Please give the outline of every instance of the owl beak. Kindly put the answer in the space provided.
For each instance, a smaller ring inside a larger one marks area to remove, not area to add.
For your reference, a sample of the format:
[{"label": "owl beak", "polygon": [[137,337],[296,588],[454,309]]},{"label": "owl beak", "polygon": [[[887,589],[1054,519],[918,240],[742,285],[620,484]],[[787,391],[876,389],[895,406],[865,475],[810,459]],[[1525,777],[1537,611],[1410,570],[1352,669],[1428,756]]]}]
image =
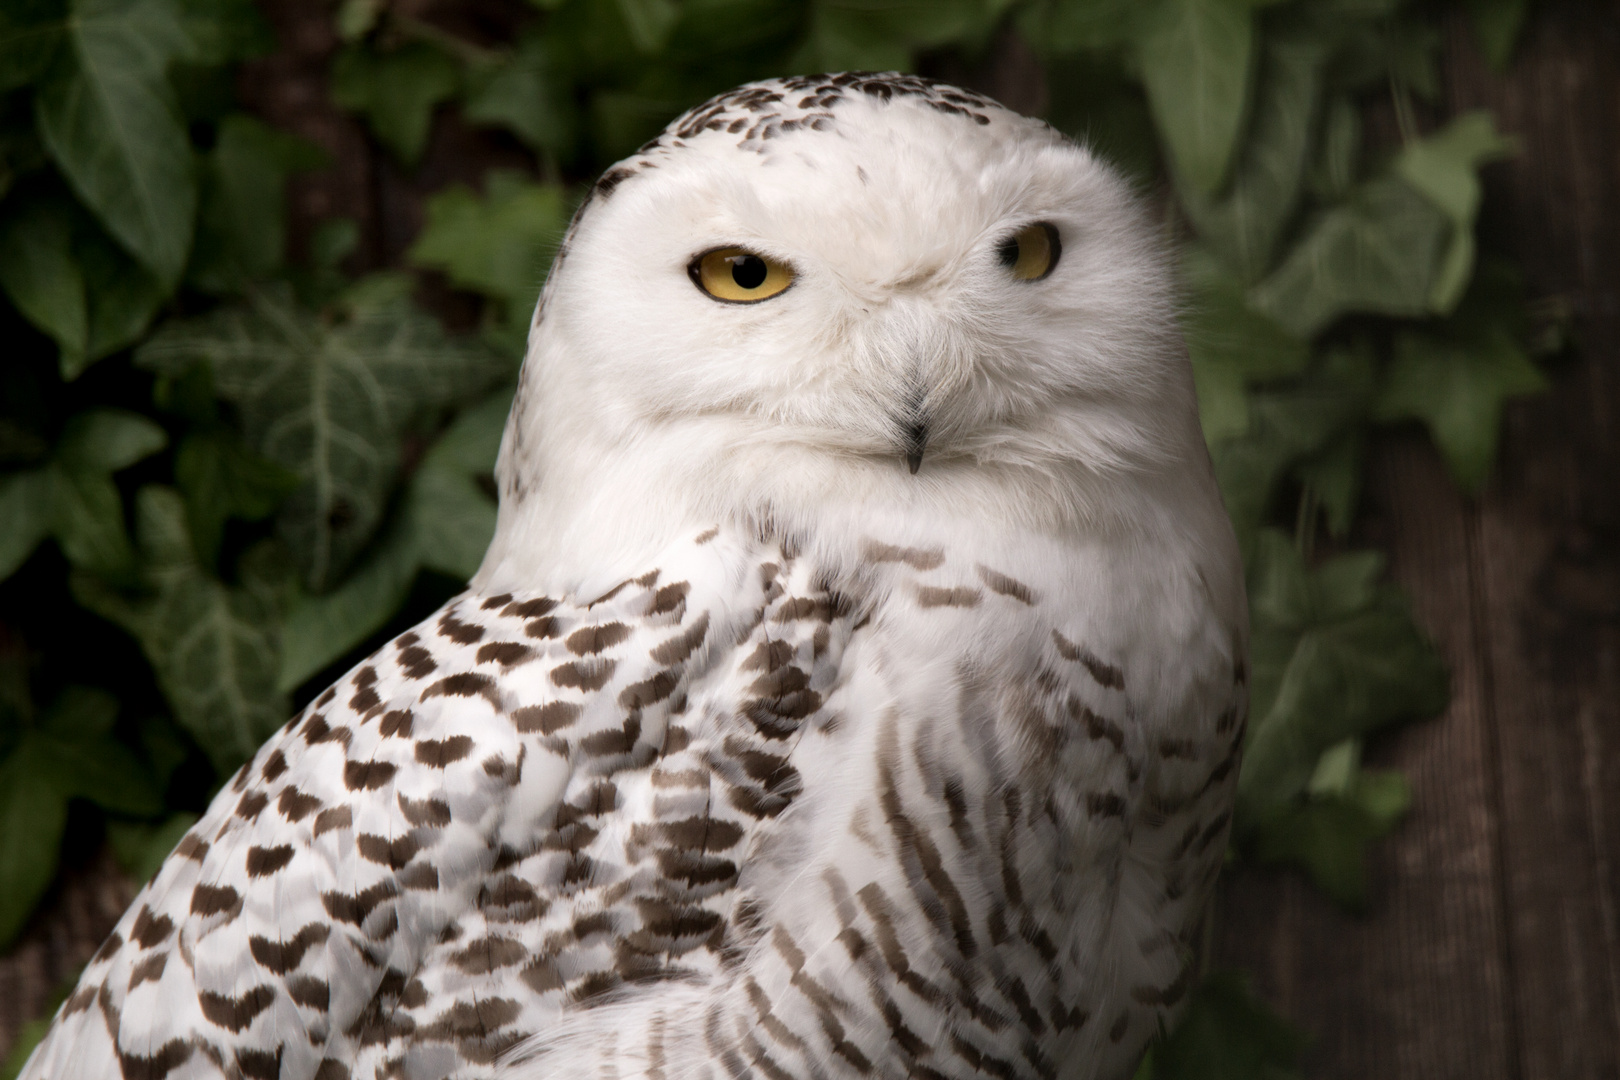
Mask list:
[{"label": "owl beak", "polygon": [[929,434],[929,417],[925,406],[926,391],[920,384],[912,389],[903,411],[897,419],[900,423],[902,440],[910,473],[915,476],[919,471]]},{"label": "owl beak", "polygon": [[906,465],[914,476],[922,466],[922,451],[928,449],[928,414],[918,406],[910,411],[910,415],[901,422],[901,441],[906,447]]},{"label": "owl beak", "polygon": [[916,475],[919,471],[928,438],[928,426],[926,420],[919,417],[906,426],[904,433],[907,463],[911,474]]}]

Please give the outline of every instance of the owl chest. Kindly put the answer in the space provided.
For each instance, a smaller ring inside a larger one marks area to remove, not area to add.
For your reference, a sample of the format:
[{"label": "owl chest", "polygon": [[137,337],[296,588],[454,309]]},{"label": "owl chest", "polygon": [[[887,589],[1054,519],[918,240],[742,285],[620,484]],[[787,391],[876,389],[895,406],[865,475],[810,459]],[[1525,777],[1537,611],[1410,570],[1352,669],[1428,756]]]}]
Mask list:
[{"label": "owl chest", "polygon": [[[845,650],[841,680],[790,756],[805,790],[794,810],[795,833],[755,860],[752,882],[768,917],[788,938],[774,962],[789,967],[783,999],[813,1008],[791,981],[806,976],[851,1001],[875,1000],[889,1030],[957,1033],[962,1045],[938,1056],[946,1075],[973,1076],[988,1057],[1043,1075],[1085,1040],[1126,1047],[1183,993],[1190,937],[1223,847],[1244,690],[1227,641],[1189,619],[1183,624],[1118,596],[1064,597],[1032,575],[1013,575],[977,560],[951,574],[951,564],[909,569]],[[1105,989],[1121,977],[1138,993],[1124,1005]],[[1128,632],[1160,643],[1161,653],[1128,649]]]}]

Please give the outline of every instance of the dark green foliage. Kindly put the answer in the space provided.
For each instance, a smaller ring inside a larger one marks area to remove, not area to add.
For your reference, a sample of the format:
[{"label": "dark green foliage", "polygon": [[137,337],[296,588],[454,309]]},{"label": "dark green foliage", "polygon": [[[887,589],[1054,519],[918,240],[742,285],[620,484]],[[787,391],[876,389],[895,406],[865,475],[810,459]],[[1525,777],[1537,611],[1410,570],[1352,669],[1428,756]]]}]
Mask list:
[{"label": "dark green foliage", "polygon": [[191,255],[190,282],[199,289],[216,294],[228,293],[273,274],[283,261],[285,242],[285,216],[282,195],[287,177],[292,173],[312,170],[325,164],[325,155],[312,145],[273,129],[248,114],[230,113],[217,124],[214,147],[200,158],[202,192],[196,241]]},{"label": "dark green foliage", "polygon": [[1136,1080],[1290,1080],[1299,1076],[1296,1063],[1307,1042],[1301,1033],[1272,1013],[1254,994],[1243,977],[1230,971],[1211,975],[1193,994],[1181,1023],[1174,1032],[1154,1042],[1136,1075]]},{"label": "dark green foliage", "polygon": [[183,268],[193,233],[196,202],[195,164],[173,89],[165,76],[169,63],[184,56],[192,46],[175,5],[164,0],[71,0],[54,55],[36,92],[35,113],[41,139],[81,200],[126,249],[167,284],[173,284]]},{"label": "dark green foliage", "polygon": [[464,115],[474,123],[503,127],[513,132],[537,153],[554,157],[568,154],[576,141],[579,119],[563,75],[565,64],[558,56],[559,43],[540,33],[531,33],[521,38],[511,56],[472,66],[468,72],[468,90],[464,102]]},{"label": "dark green foliage", "polygon": [[183,501],[175,489],[153,485],[140,489],[136,499],[137,539],[141,555],[140,576],[131,589],[121,589],[92,574],[78,574],[72,579],[73,594],[81,604],[122,627],[137,640],[151,665],[180,725],[196,740],[223,777],[246,758],[286,719],[287,703],[275,690],[279,651],[277,590],[286,575],[272,548],[258,547],[241,561],[241,585],[231,586],[216,579],[196,557]]},{"label": "dark green foliage", "polygon": [[1359,769],[1359,740],[1390,723],[1436,714],[1447,701],[1447,673],[1439,656],[1412,622],[1398,593],[1379,582],[1384,560],[1377,551],[1342,555],[1308,568],[1291,538],[1267,529],[1257,536],[1251,561],[1251,713],[1234,826],[1237,839],[1263,861],[1297,863],[1332,897],[1354,907],[1362,901],[1362,856],[1365,843],[1387,832],[1407,807],[1406,789],[1398,776],[1364,774]]},{"label": "dark green foliage", "polygon": [[511,361],[447,336],[436,320],[418,310],[384,278],[381,289],[350,291],[335,318],[301,308],[286,288],[255,289],[245,300],[196,319],[169,322],[136,351],[137,363],[168,377],[181,377],[198,365],[206,365],[219,397],[235,406],[247,444],[258,454],[296,475],[302,481],[282,506],[276,523],[307,588],[320,592],[334,585],[381,520],[387,497],[396,480],[403,437],[413,423],[489,387],[512,369]]},{"label": "dark green foliage", "polygon": [[18,192],[0,206],[0,283],[20,313],[57,343],[62,377],[72,380],[89,364],[131,344],[144,332],[164,298],[164,289],[155,276],[120,249],[91,216],[57,192]]},{"label": "dark green foliage", "polygon": [[98,409],[75,414],[68,422],[51,457],[37,469],[9,474],[0,480],[0,507],[8,526],[0,536],[0,575],[9,576],[47,535],[53,536],[72,564],[114,578],[131,572],[134,561],[124,523],[124,509],[111,475],[160,450],[168,440],[162,428],[144,417],[120,410]]},{"label": "dark green foliage", "polygon": [[509,355],[519,355],[525,346],[531,316],[549,265],[564,232],[573,206],[566,190],[559,184],[533,184],[512,173],[493,171],[485,178],[486,198],[480,199],[465,188],[451,187],[428,200],[426,223],[407,256],[414,265],[443,271],[452,284],[490,298],[486,336],[491,346]]},{"label": "dark green foliage", "polygon": [[[511,42],[466,41],[386,0],[344,0],[330,92],[407,171],[423,157],[438,112],[508,133],[533,163],[433,193],[403,267],[352,280],[339,267],[359,243],[353,221],[322,222],[301,265],[288,265],[284,189],[289,175],[326,166],[322,153],[241,110],[231,93],[236,62],[274,46],[252,0],[13,0],[0,7],[0,284],[9,355],[0,388],[0,947],[13,940],[54,875],[71,801],[105,824],[105,838],[134,877],[146,877],[221,782],[302,701],[382,634],[407,623],[474,573],[495,524],[491,470],[535,299],[583,184],[703,97],[752,78],[815,70],[976,65],[1014,33],[1044,66],[1052,121],[1169,198],[1187,300],[1184,325],[1211,455],[1248,562],[1253,613],[1251,708],[1234,841],[1238,858],[1296,866],[1344,905],[1365,903],[1364,848],[1396,825],[1410,799],[1401,776],[1361,769],[1362,741],[1384,726],[1437,713],[1446,702],[1446,671],[1371,552],[1342,552],[1355,523],[1364,449],[1376,424],[1421,422],[1469,492],[1488,482],[1504,402],[1544,387],[1525,303],[1512,270],[1475,252],[1480,168],[1513,150],[1484,112],[1419,132],[1410,99],[1435,97],[1438,8],[1390,0],[541,0],[520,10]],[[1291,1077],[1301,1042],[1233,976],[1214,975],[1194,994],[1183,1025],[1154,1044],[1142,1077]],[[1493,63],[1506,63],[1529,0],[1463,0]],[[411,298],[423,275],[482,307],[477,331],[452,334]],[[1361,109],[1388,93],[1403,131],[1400,147],[1363,147]],[[95,634],[107,661],[73,651]]]},{"label": "dark green foliage", "polygon": [[1375,417],[1384,420],[1416,419],[1423,422],[1446,458],[1456,480],[1468,491],[1479,491],[1495,463],[1500,415],[1508,398],[1546,389],[1546,379],[1530,360],[1535,353],[1556,350],[1556,343],[1531,342],[1522,290],[1513,267],[1495,261],[1483,264],[1455,312],[1447,319],[1397,333],[1387,380],[1375,407]]},{"label": "dark green foliage", "polygon": [[67,686],[47,712],[36,720],[20,682],[22,675],[9,666],[0,676],[15,684],[4,714],[8,729],[4,758],[0,760],[0,940],[10,940],[18,931],[53,878],[70,799],[85,799],[112,813],[140,817],[160,813],[163,803],[156,785],[138,756],[113,737],[113,724],[119,707],[117,699],[107,692],[80,686]]},{"label": "dark green foliage", "polygon": [[332,71],[332,94],[337,104],[364,115],[377,138],[407,164],[414,164],[425,147],[434,107],[456,95],[460,74],[453,60],[437,48],[422,42],[411,42],[391,52],[377,52],[353,46],[339,54]]},{"label": "dark green foliage", "polygon": [[1464,5],[1473,19],[1477,39],[1488,60],[1499,71],[1508,66],[1532,4],[1531,0],[1464,0]]},{"label": "dark green foliage", "polygon": [[1249,109],[1255,45],[1254,14],[1245,0],[1158,0],[1133,36],[1141,72],[1158,131],[1169,152],[1171,168],[1188,189],[1205,195],[1221,190],[1229,173]]},{"label": "dark green foliage", "polygon": [[322,595],[298,597],[285,615],[286,646],[278,680],[280,688],[289,691],[355,646],[384,624],[401,605],[420,569],[427,568],[464,582],[476,571],[495,528],[495,501],[477,486],[475,478],[492,473],[511,393],[502,391],[462,414],[424,456],[389,521],[374,544],[369,558],[338,587]]}]

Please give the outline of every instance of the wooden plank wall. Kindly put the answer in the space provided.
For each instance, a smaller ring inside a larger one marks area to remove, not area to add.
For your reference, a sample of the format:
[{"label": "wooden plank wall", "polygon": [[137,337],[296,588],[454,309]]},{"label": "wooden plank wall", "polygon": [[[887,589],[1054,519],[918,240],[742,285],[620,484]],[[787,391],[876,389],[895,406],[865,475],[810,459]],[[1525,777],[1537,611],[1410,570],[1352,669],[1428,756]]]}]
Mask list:
[{"label": "wooden plank wall", "polygon": [[[1574,306],[1580,354],[1556,373],[1553,393],[1509,410],[1502,472],[1480,501],[1464,501],[1421,436],[1396,435],[1375,448],[1364,538],[1393,552],[1392,575],[1413,594],[1419,620],[1441,642],[1452,668],[1454,700],[1445,717],[1391,734],[1370,748],[1371,763],[1404,768],[1416,792],[1413,816],[1374,854],[1370,912],[1348,917],[1291,875],[1247,872],[1228,883],[1222,898],[1222,960],[1251,970],[1262,992],[1315,1036],[1306,1072],[1323,1080],[1615,1080],[1620,1074],[1620,567],[1620,10],[1605,0],[1563,0],[1538,7],[1526,44],[1505,78],[1485,69],[1460,22],[1447,30],[1444,113],[1486,105],[1525,150],[1488,173],[1484,246],[1513,255],[1526,269],[1533,294],[1561,296]],[[371,154],[358,128],[324,101],[330,10],[322,0],[267,2],[284,49],[243,73],[242,94],[269,119],[328,147],[336,167],[293,184],[294,246],[300,246],[312,221],[341,212],[362,222],[364,265],[386,264],[408,243],[420,220],[420,194],[517,154],[452,125],[438,124],[427,159],[413,178]],[[82,964],[129,900],[129,887],[104,856],[67,874],[15,951],[0,961],[0,1053],[59,983]],[[1018,107],[1036,106],[1040,91],[1008,61],[986,76]]]},{"label": "wooden plank wall", "polygon": [[1500,474],[1477,502],[1461,499],[1432,450],[1418,437],[1395,437],[1377,448],[1371,481],[1369,537],[1393,550],[1393,576],[1412,593],[1420,621],[1440,641],[1453,670],[1453,704],[1442,719],[1395,733],[1373,746],[1374,762],[1402,767],[1414,783],[1412,818],[1375,854],[1371,910],[1364,919],[1341,915],[1299,881],[1277,875],[1243,874],[1224,894],[1223,957],[1255,972],[1260,989],[1316,1036],[1308,1071],[1313,1077],[1499,1080],[1615,1080],[1620,1070],[1620,627],[1620,53],[1620,10],[1611,4],[1571,2],[1539,6],[1525,44],[1506,78],[1487,71],[1461,22],[1450,27],[1446,44],[1446,112],[1488,106],[1524,146],[1516,160],[1489,169],[1483,223],[1485,247],[1513,255],[1525,268],[1532,294],[1560,296],[1573,305],[1580,356],[1557,371],[1552,394],[1510,408]]}]

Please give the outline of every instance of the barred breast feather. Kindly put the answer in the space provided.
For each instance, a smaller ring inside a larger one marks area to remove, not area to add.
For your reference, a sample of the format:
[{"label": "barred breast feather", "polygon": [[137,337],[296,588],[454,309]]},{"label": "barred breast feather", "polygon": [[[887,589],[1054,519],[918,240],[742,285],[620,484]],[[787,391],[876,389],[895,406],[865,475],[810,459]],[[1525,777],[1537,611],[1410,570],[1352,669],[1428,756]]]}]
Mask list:
[{"label": "barred breast feather", "polygon": [[[144,890],[93,961],[23,1075],[29,1078],[648,1076],[1097,1076],[1135,1052],[1186,988],[1197,910],[1219,864],[1243,702],[1242,671],[1229,647],[1205,642],[1204,712],[1155,742],[1133,711],[1132,672],[1088,636],[1091,621],[1049,588],[946,552],[863,541],[861,572],[841,582],[779,542],[711,528],[681,541],[654,567],[598,597],[466,594],[380,650],[306,708],[235,777]],[[1127,970],[1126,996],[1100,991]]]}]

